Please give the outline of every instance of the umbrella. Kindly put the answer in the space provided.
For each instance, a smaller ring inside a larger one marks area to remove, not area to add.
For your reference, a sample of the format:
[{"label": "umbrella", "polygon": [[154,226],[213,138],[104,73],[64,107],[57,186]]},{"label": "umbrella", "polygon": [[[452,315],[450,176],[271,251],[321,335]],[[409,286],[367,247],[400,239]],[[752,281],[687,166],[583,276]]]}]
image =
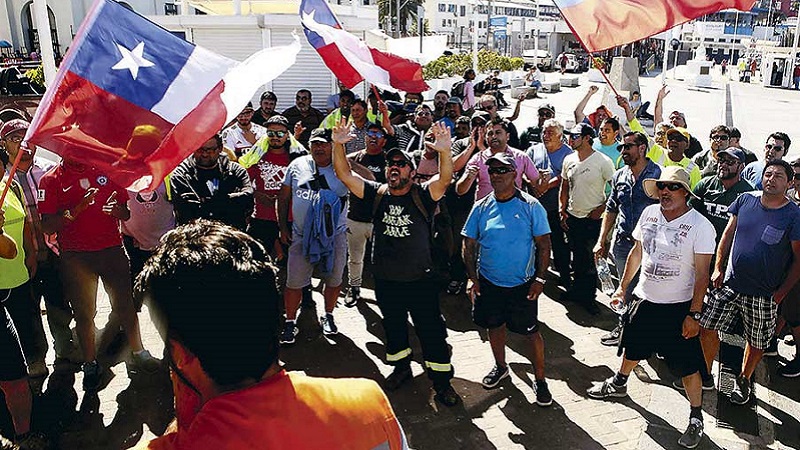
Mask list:
[{"label": "umbrella", "polygon": [[5,40],[0,40],[0,48],[12,48],[12,44]]}]

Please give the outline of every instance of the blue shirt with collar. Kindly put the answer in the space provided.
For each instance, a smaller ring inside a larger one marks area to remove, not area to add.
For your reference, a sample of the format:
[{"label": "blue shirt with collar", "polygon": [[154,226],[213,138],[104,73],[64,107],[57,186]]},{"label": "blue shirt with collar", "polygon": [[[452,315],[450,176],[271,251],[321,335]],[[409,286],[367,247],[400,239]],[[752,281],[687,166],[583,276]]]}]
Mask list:
[{"label": "blue shirt with collar", "polygon": [[647,164],[638,177],[634,178],[632,169],[627,165],[616,171],[611,182],[612,189],[607,201],[606,207],[608,211],[618,214],[615,232],[617,238],[630,238],[637,223],[642,213],[647,206],[658,203],[658,200],[648,197],[643,188],[643,180],[651,178],[658,179],[661,174],[661,167],[647,158]]}]

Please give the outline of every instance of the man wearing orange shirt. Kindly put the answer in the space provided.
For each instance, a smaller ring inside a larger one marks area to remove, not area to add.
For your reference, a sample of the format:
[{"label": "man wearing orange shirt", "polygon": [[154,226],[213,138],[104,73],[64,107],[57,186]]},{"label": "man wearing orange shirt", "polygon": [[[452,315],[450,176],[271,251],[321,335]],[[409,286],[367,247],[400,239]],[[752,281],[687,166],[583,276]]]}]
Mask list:
[{"label": "man wearing orange shirt", "polygon": [[268,264],[265,249],[250,236],[227,226],[202,219],[168,233],[140,276],[136,288],[149,300],[156,327],[164,340],[175,387],[177,424],[172,431],[146,445],[146,449],[229,449],[285,448],[298,449],[408,449],[405,437],[388,401],[376,382],[363,379],[321,379],[283,371],[278,362],[278,334],[281,315],[273,268]]}]

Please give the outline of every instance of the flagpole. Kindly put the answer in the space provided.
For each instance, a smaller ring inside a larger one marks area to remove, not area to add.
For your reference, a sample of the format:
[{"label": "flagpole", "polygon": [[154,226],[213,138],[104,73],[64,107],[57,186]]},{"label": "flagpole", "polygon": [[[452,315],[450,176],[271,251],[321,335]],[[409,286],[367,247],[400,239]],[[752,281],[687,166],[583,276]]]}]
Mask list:
[{"label": "flagpole", "polygon": [[477,12],[478,0],[474,0],[475,4],[473,5],[472,16],[473,27],[472,46],[473,71],[477,74],[478,68],[478,29]]},{"label": "flagpole", "polygon": [[33,0],[34,16],[36,20],[37,27],[37,31],[39,38],[40,50],[44,72],[45,84],[46,88],[50,84],[55,77],[56,73],[55,59],[52,38],[50,31],[50,27],[47,3],[46,0]]},{"label": "flagpole", "polygon": [[0,209],[4,203],[7,193],[12,183],[21,159],[22,154],[26,152],[26,148],[21,146],[17,151],[17,154],[14,161],[10,171],[6,182],[1,195],[0,196]]}]

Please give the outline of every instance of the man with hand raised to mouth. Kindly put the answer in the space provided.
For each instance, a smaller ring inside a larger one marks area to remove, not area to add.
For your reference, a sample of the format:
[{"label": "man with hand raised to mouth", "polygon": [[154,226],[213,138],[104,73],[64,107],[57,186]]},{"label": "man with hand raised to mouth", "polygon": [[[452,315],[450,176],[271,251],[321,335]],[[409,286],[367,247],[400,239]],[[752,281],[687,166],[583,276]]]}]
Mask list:
[{"label": "man with hand raised to mouth", "polygon": [[426,145],[438,153],[439,173],[422,186],[412,183],[416,170],[413,157],[396,148],[386,151],[386,185],[368,181],[353,172],[346,157],[344,146],[352,137],[345,122],[341,120],[333,130],[333,164],[337,176],[355,196],[372,206],[373,238],[372,260],[377,302],[383,316],[383,324],[386,335],[387,361],[395,367],[384,383],[387,390],[395,390],[412,377],[411,366],[411,350],[408,339],[407,322],[410,313],[421,343],[427,374],[432,381],[436,392],[435,399],[447,406],[455,406],[461,399],[450,384],[453,373],[446,337],[447,331],[439,306],[438,290],[434,276],[432,252],[432,219],[437,203],[444,195],[451,181],[453,170],[450,131],[440,122],[431,126],[435,141]]}]

